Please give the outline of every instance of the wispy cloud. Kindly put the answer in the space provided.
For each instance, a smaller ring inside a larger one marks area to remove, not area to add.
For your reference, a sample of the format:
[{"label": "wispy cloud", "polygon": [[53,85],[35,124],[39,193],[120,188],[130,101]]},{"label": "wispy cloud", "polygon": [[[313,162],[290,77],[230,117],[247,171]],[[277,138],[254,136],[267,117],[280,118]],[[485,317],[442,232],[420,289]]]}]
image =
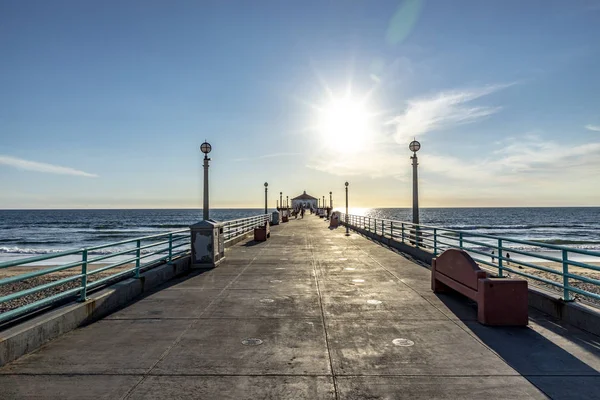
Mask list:
[{"label": "wispy cloud", "polygon": [[233,160],[234,162],[238,162],[255,160],[271,158],[297,156],[302,155],[302,153],[298,153],[282,152],[280,153],[275,153],[263,155],[255,157],[251,157],[239,158]]},{"label": "wispy cloud", "polygon": [[593,131],[600,132],[600,125],[593,125],[589,124],[584,127],[587,129]]},{"label": "wispy cloud", "polygon": [[480,106],[468,104],[474,100],[493,93],[512,85],[512,84],[487,85],[485,87],[463,90],[443,91],[431,97],[409,100],[407,107],[403,113],[392,119],[389,123],[395,125],[396,129],[395,139],[399,144],[414,136],[422,136],[431,131],[444,129],[453,126],[475,122],[500,111],[501,107]]},{"label": "wispy cloud", "polygon": [[98,175],[89,173],[71,168],[54,165],[50,164],[31,161],[9,156],[0,155],[0,165],[5,165],[24,170],[55,174],[70,175],[89,177],[98,177]]}]

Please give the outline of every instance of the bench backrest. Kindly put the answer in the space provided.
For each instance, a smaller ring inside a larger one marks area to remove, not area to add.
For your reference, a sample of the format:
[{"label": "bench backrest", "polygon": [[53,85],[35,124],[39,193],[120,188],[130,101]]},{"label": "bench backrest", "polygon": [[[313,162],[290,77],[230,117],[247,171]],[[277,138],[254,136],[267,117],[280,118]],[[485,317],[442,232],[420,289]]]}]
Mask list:
[{"label": "bench backrest", "polygon": [[444,251],[441,255],[436,258],[435,267],[436,272],[447,276],[455,280],[472,289],[477,290],[478,286],[478,272],[482,271],[468,253],[462,250],[454,249],[449,249]]}]

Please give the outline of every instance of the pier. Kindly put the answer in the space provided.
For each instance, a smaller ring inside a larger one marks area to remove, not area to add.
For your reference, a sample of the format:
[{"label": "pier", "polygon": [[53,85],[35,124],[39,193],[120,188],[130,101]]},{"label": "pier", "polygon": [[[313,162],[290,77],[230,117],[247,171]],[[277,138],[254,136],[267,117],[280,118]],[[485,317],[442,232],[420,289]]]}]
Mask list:
[{"label": "pier", "polygon": [[346,237],[345,228],[331,229],[324,219],[308,214],[302,219],[296,219],[271,227],[271,238],[264,242],[255,242],[249,237],[227,248],[225,259],[213,270],[193,270],[156,288],[104,318],[60,336],[39,349],[0,368],[0,399],[36,398],[161,399],[174,398],[239,399],[373,399],[377,398],[510,399],[593,399],[600,393],[600,338],[530,308],[529,325],[523,328],[491,327],[478,324],[476,305],[459,295],[432,293],[428,264],[356,232]]}]

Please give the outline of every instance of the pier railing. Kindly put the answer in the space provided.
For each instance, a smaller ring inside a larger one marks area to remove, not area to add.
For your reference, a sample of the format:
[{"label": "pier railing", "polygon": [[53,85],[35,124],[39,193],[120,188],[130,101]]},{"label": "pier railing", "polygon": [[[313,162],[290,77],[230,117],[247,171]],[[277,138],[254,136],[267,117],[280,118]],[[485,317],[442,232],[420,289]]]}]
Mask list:
[{"label": "pier railing", "polygon": [[600,263],[600,251],[596,251],[490,235],[400,221],[353,215],[341,214],[340,220],[343,225],[347,223],[349,228],[366,231],[376,235],[430,252],[435,256],[450,248],[456,248],[466,250],[480,266],[494,273],[499,277],[504,277],[508,274],[513,274],[556,289],[561,291],[563,300],[572,301],[578,295],[600,301],[600,267],[594,264]]},{"label": "pier railing", "polygon": [[224,226],[224,240],[227,241],[235,238],[246,233],[251,231],[255,228],[265,225],[269,220],[269,213],[261,215],[245,218],[227,221],[223,222]]},{"label": "pier railing", "polygon": [[[179,230],[86,248],[64,251],[0,263],[0,323],[65,301],[78,299],[84,301],[89,291],[104,286],[108,283],[132,277],[138,278],[142,271],[189,253],[190,249],[190,229]],[[266,214],[223,222],[225,241],[233,239],[263,225],[270,219]]]},{"label": "pier railing", "polygon": [[[0,289],[8,287],[10,293],[0,296],[0,308],[6,312],[0,313],[0,322],[2,322],[69,298],[78,298],[85,301],[88,291],[110,282],[130,277],[139,277],[140,272],[153,265],[170,261],[189,251],[190,242],[188,229],[175,231],[148,236],[86,248],[71,250],[0,263],[0,269],[5,277],[0,280]],[[10,291],[11,286],[17,289]]]}]

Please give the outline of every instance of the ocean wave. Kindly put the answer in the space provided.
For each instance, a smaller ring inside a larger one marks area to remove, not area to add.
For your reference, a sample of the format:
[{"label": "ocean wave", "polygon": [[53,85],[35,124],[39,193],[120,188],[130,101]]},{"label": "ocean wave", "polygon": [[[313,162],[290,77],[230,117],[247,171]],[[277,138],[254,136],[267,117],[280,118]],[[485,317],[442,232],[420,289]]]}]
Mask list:
[{"label": "ocean wave", "polygon": [[600,230],[600,227],[592,225],[578,224],[533,224],[499,225],[491,225],[456,225],[442,226],[446,229],[457,230],[505,230],[511,229],[518,230],[529,230],[541,228],[577,229],[585,228],[591,230]]},{"label": "ocean wave", "polygon": [[[540,243],[540,246],[518,245],[509,245],[505,242],[503,245],[503,249],[506,251],[516,250],[529,252],[533,253],[548,252],[555,252],[559,253],[561,251],[552,248],[542,247],[544,245]],[[577,244],[573,243],[566,247],[575,250],[581,250],[600,251],[600,243],[588,244]],[[463,248],[466,250],[474,250],[486,252],[489,252],[497,250],[497,247],[493,244],[491,242],[489,246],[469,246],[467,245]]]},{"label": "ocean wave", "polygon": [[0,254],[53,254],[61,252],[65,250],[57,249],[39,249],[31,248],[9,247],[0,247]]},{"label": "ocean wave", "polygon": [[[60,249],[38,248],[7,247],[0,247],[0,254],[26,254],[33,255],[56,254],[66,251],[77,250],[79,249]],[[113,248],[109,248],[93,250],[88,251],[88,255],[107,255],[116,253],[121,251],[128,250],[134,251],[136,247],[115,247]],[[156,248],[141,249],[141,254],[147,254],[155,251],[159,249],[158,245]],[[161,245],[161,247],[165,245]]]},{"label": "ocean wave", "polygon": [[595,245],[600,246],[600,241],[596,241],[576,240],[571,240],[565,239],[567,240],[559,239],[534,239],[536,240],[531,240],[533,241],[542,243],[546,244],[561,245],[569,245],[573,244],[582,245]]},{"label": "ocean wave", "polygon": [[188,228],[191,224],[189,223],[185,223],[187,224],[153,224],[147,225],[148,227],[157,228]]}]

